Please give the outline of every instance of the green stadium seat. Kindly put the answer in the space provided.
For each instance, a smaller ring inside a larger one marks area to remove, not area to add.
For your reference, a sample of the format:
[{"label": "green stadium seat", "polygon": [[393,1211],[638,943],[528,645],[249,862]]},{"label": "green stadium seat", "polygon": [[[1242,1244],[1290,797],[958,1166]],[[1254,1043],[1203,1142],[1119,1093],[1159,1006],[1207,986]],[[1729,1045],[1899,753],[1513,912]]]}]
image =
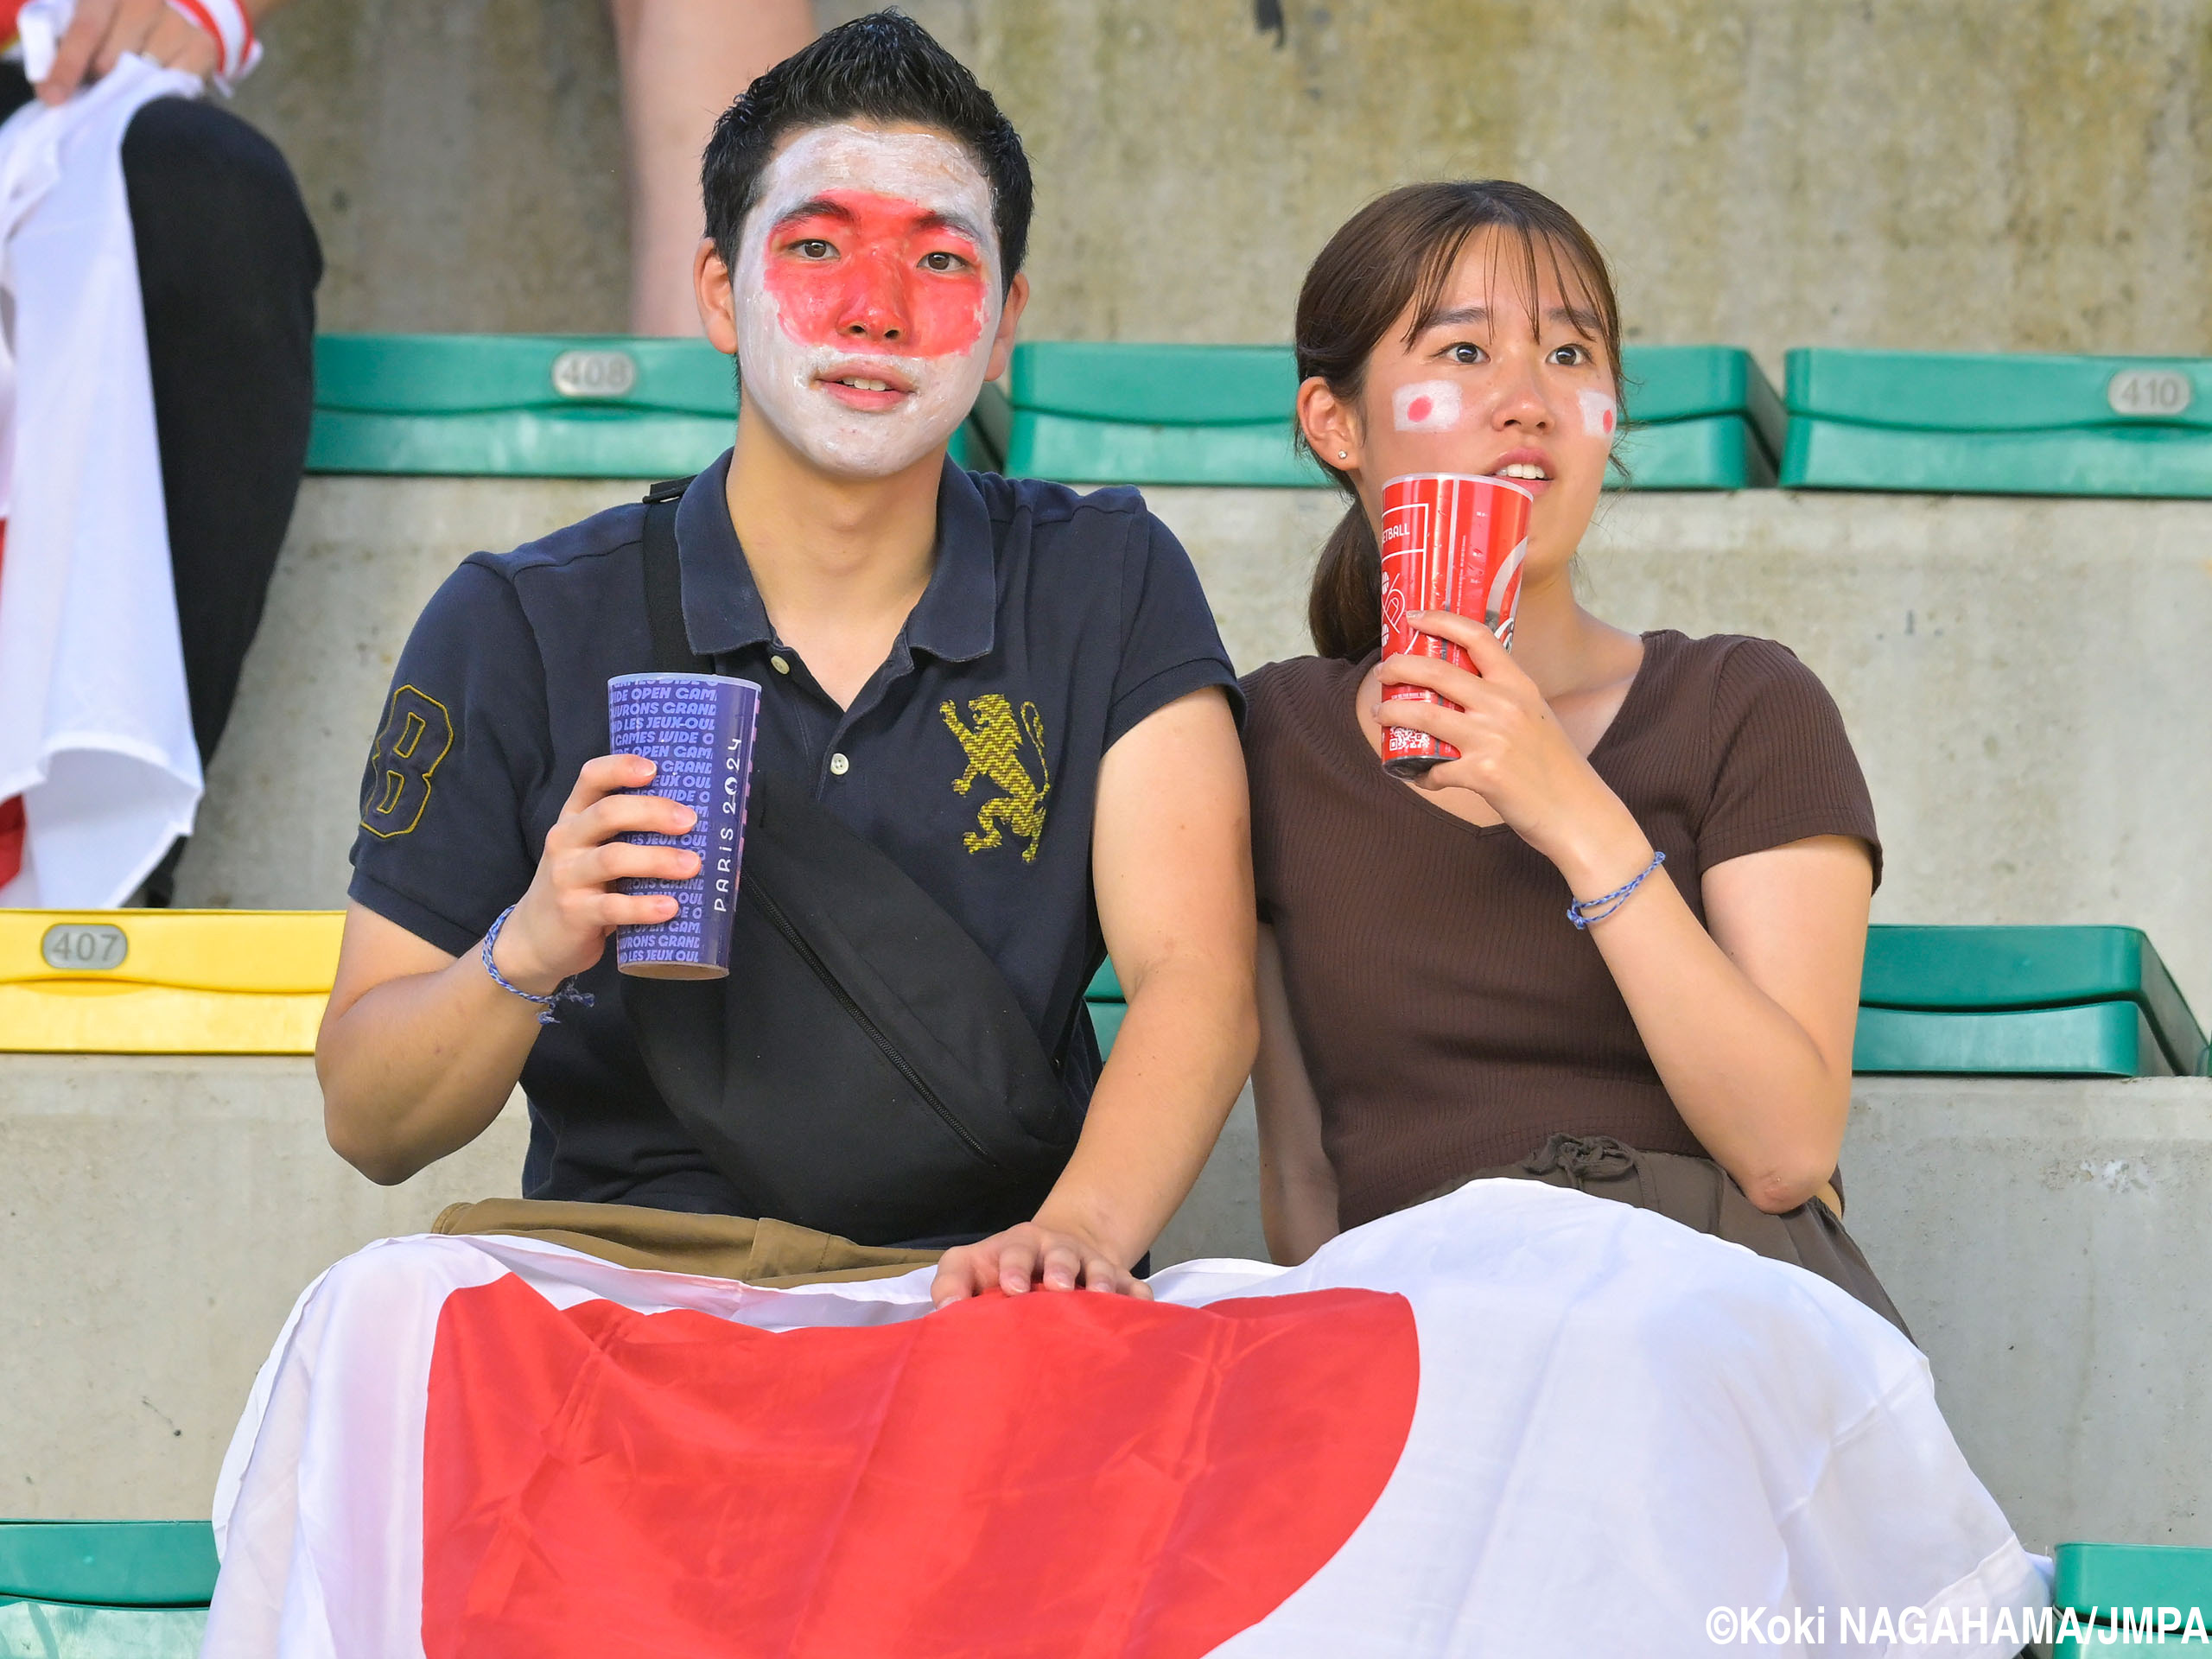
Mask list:
[{"label": "green stadium seat", "polygon": [[1981,1075],[2164,1076],[2195,1072],[2206,1058],[2205,1036],[2156,950],[2140,930],[2114,926],[1875,926],[1869,932],[1853,1069],[1863,1073],[1911,1072]]},{"label": "green stadium seat", "polygon": [[1012,421],[1006,451],[1008,474],[1096,483],[1328,487],[1327,476],[1293,447],[1290,414],[1298,383],[1294,357],[1287,346],[1136,344],[1052,341],[1018,343],[1007,378]]},{"label": "green stadium seat", "polygon": [[1855,1040],[1853,1068],[1859,1074],[1935,1074],[2135,1077],[2176,1074],[2139,1007],[2119,1001],[2068,1008],[1983,1013],[1927,1013],[1861,1006]]},{"label": "green stadium seat", "polygon": [[[2163,1634],[2163,1645],[2199,1649],[2212,1644],[2196,1632],[2212,1627],[2212,1548],[2075,1542],[2059,1544],[2055,1552],[2054,1608],[2072,1609],[2088,1621],[2094,1609],[2095,1625],[2110,1635],[2082,1638],[2069,1637],[2052,1649],[2055,1656],[2108,1649],[2129,1633],[2129,1622],[2139,1628],[2145,1608],[2155,1622],[2162,1609],[2176,1609],[2177,1629]],[[2117,1609],[2132,1610],[2133,1621],[2122,1622]]]},{"label": "green stadium seat", "polygon": [[207,1522],[55,1522],[0,1520],[0,1659],[192,1659],[199,1651],[218,1569],[212,1529]]},{"label": "green stadium seat", "polygon": [[[1877,925],[1869,930],[1854,1056],[1856,1073],[1993,1076],[2151,1077],[2192,1074],[2212,1066],[2203,1032],[2157,952],[2141,930],[2118,926],[1968,926]],[[1109,1048],[1124,1012],[1123,994],[1109,962],[1101,967],[1085,993],[1103,1052]]]},{"label": "green stadium seat", "polygon": [[2011,354],[1951,354],[1804,349],[1789,353],[1785,376],[1789,423],[1779,479],[1784,487],[1879,491],[2133,497],[2212,497],[2212,360]]},{"label": "green stadium seat", "polygon": [[[1294,447],[1291,411],[1298,383],[1293,354],[1287,346],[1140,344],[1055,341],[1017,345],[1010,374],[1007,435],[1000,445],[1009,474],[1087,483],[1282,487],[1325,487],[1326,475]],[[1630,346],[1624,351],[1630,425],[1618,450],[1636,488],[1732,489],[1772,484],[1783,429],[1783,403],[1745,351],[1722,346]]]},{"label": "green stadium seat", "polygon": [[1109,1052],[1126,1011],[1124,997],[1110,960],[1102,965],[1085,990],[1086,1003],[1098,1042],[1102,1058]]},{"label": "green stadium seat", "polygon": [[[729,446],[736,399],[733,362],[702,340],[542,335],[321,335],[315,342],[315,410],[306,465],[309,473],[632,479],[677,477],[701,470]],[[954,446],[962,464],[990,464],[990,455],[969,451],[975,435],[964,426]]]},{"label": "green stadium seat", "polygon": [[1747,351],[1722,346],[1630,346],[1623,350],[1630,426],[1615,448],[1633,488],[1658,490],[1738,489],[1774,485],[1787,422],[1783,400]]}]

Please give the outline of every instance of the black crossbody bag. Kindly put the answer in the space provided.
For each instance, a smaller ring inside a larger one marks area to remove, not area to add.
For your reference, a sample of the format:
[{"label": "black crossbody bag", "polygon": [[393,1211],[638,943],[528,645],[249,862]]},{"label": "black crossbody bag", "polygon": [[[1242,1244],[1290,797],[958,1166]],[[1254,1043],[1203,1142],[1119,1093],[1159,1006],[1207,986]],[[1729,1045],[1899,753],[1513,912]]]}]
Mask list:
[{"label": "black crossbody bag", "polygon": [[[814,801],[804,785],[757,769],[752,779],[728,977],[715,982],[623,979],[624,1006],[659,1093],[754,1217],[785,1220],[868,1243],[946,1243],[982,1236],[1031,1217],[1067,1162],[1083,1118],[998,967],[961,925],[883,852]],[[646,499],[644,570],[655,672],[715,672],[711,661],[692,654],[683,627],[676,525],[677,486],[661,486]]]}]

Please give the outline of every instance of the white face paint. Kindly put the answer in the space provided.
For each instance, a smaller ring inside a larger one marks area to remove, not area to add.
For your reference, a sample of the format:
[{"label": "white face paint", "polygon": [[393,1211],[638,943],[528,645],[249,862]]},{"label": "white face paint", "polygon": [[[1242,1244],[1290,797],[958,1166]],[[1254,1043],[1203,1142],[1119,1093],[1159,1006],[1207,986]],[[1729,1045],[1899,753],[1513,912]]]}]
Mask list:
[{"label": "white face paint", "polygon": [[1611,395],[1593,390],[1583,390],[1577,392],[1585,436],[1612,438],[1618,423],[1618,404]]},{"label": "white face paint", "polygon": [[744,406],[825,471],[852,477],[887,477],[915,463],[946,441],[966,415],[982,384],[1004,303],[989,184],[966,149],[944,135],[836,125],[804,130],[769,163],[743,234],[734,281]]},{"label": "white face paint", "polygon": [[1462,410],[1460,389],[1455,381],[1440,379],[1410,384],[1398,388],[1392,395],[1393,420],[1395,429],[1402,432],[1450,432],[1457,428]]}]

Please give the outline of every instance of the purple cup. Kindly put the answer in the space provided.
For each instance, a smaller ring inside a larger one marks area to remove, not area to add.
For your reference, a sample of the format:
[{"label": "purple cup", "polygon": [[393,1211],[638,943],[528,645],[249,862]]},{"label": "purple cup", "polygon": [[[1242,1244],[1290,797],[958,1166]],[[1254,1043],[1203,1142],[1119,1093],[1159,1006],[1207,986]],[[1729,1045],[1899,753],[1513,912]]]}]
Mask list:
[{"label": "purple cup", "polygon": [[677,915],[664,923],[619,926],[616,958],[621,973],[669,980],[719,978],[728,972],[732,925],[737,897],[760,686],[747,680],[702,674],[651,673],[615,677],[608,682],[611,753],[637,754],[655,761],[658,769],[652,783],[626,793],[658,795],[690,807],[697,817],[691,831],[678,837],[637,831],[619,837],[636,845],[681,847],[700,855],[701,873],[684,881],[625,878],[616,884],[626,894],[672,894],[678,901]]}]

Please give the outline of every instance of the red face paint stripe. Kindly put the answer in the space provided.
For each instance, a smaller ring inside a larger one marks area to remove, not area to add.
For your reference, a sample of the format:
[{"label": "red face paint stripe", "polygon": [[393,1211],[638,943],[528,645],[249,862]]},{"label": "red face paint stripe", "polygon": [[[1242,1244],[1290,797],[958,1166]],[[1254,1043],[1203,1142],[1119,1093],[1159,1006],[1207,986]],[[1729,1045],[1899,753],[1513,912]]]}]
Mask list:
[{"label": "red face paint stripe", "polygon": [[[803,345],[931,358],[962,355],[976,346],[988,308],[988,283],[982,254],[974,243],[933,211],[911,200],[861,192],[831,191],[815,200],[836,211],[800,212],[780,219],[771,230],[763,263],[763,284],[775,299],[784,332]],[[931,270],[922,262],[938,253],[953,255],[960,263],[948,270]],[[808,257],[798,250],[817,239],[835,251],[827,257]]]}]

